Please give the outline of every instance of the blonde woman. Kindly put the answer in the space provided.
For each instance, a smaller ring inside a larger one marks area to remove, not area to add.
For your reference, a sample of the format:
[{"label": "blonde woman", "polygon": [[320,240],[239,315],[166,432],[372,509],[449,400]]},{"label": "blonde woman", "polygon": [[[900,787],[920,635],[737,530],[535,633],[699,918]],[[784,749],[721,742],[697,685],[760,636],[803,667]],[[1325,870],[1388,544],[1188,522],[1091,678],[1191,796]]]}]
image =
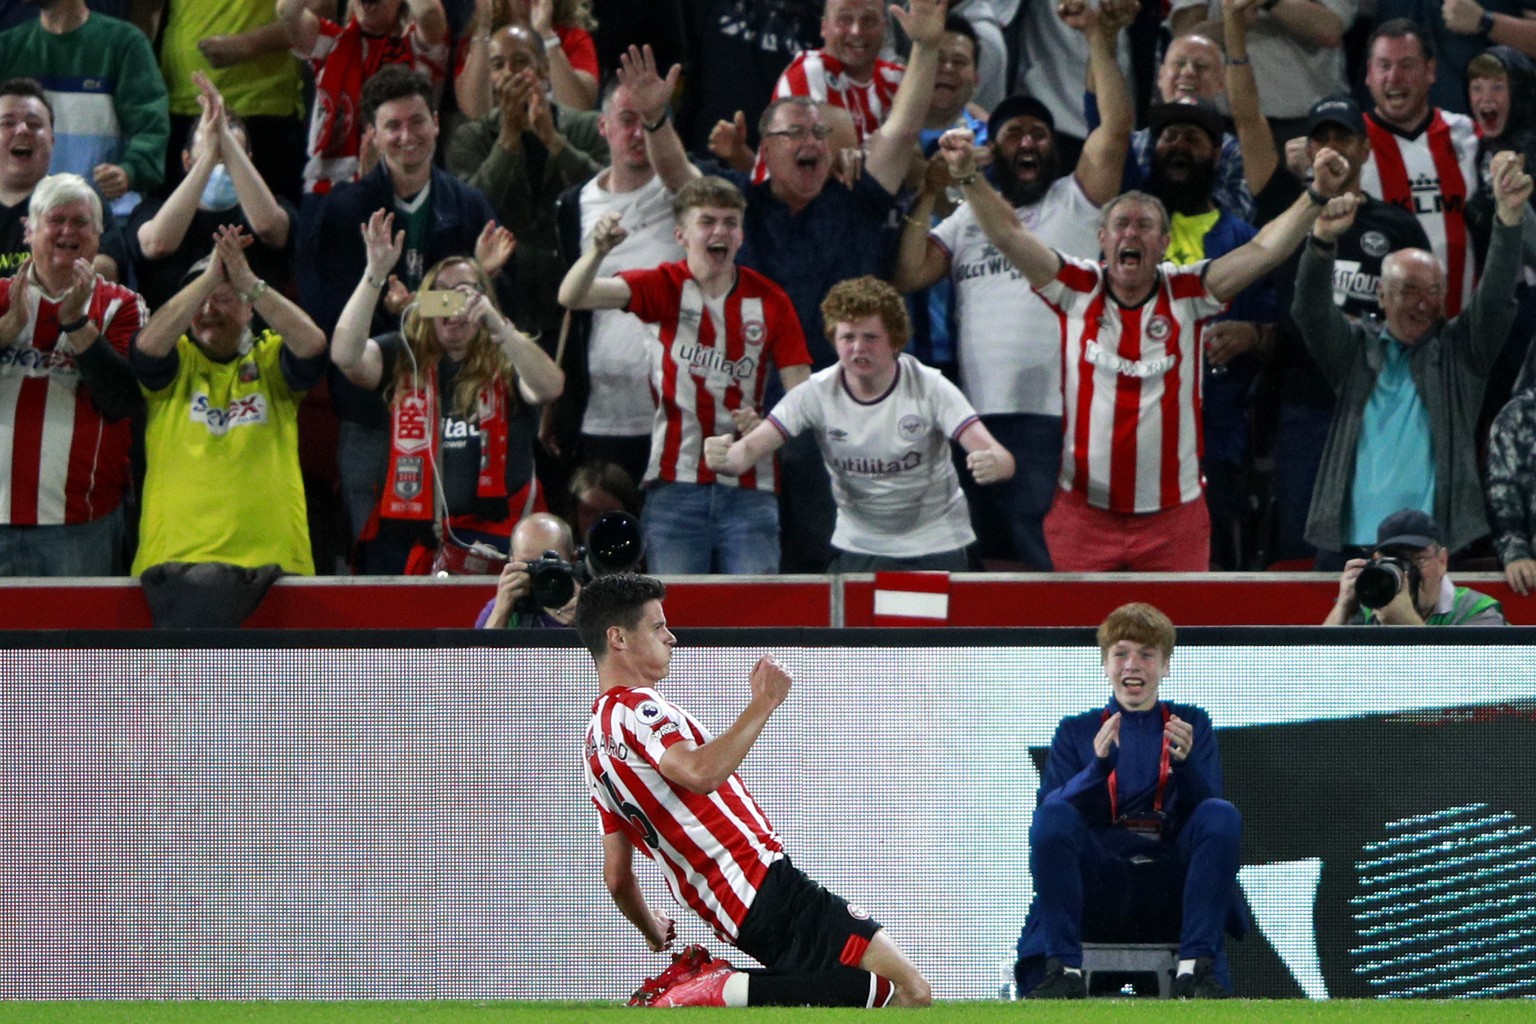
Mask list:
[{"label": "blonde woman", "polygon": [[402,319],[402,330],[368,337],[373,310],[401,251],[405,232],[393,231],[393,216],[379,209],[362,228],[367,256],[366,270],[343,311],[332,342],[332,361],[356,386],[377,391],[390,410],[389,444],[383,490],[369,526],[364,530],[359,570],[371,574],[427,573],[438,543],[433,528],[442,513],[458,541],[487,543],[506,553],[511,529],[525,512],[544,509],[532,471],[539,405],[560,396],[564,374],[543,350],[501,313],[487,275],[474,258],[451,256],[429,268]]}]

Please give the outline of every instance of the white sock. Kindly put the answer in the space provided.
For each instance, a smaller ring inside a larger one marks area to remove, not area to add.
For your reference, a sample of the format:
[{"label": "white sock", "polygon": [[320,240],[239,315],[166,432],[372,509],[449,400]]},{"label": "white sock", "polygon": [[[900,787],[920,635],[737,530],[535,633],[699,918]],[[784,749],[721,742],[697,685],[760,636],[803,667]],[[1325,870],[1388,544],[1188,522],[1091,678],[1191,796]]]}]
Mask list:
[{"label": "white sock", "polygon": [[726,1007],[744,1007],[748,1005],[748,992],[750,975],[742,971],[732,973],[727,979],[722,991],[722,997]]},{"label": "white sock", "polygon": [[1197,960],[1193,958],[1179,960],[1176,974],[1179,975],[1193,974]]}]

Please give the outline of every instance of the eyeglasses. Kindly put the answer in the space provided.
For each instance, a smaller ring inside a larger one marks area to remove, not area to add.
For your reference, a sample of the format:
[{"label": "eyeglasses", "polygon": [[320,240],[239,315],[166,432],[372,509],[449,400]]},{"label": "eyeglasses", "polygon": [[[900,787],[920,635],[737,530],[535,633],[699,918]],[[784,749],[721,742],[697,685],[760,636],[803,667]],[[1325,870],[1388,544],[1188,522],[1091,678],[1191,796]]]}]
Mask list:
[{"label": "eyeglasses", "polygon": [[823,124],[817,124],[813,126],[796,125],[783,129],[761,133],[763,138],[778,137],[784,137],[795,143],[804,141],[809,134],[820,140],[824,140],[830,136],[832,130],[830,126]]}]

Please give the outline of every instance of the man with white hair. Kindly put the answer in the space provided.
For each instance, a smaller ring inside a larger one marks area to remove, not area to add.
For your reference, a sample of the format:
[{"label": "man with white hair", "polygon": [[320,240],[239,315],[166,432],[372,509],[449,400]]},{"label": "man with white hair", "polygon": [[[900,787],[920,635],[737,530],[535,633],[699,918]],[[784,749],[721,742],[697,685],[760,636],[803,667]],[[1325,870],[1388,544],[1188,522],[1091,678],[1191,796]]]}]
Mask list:
[{"label": "man with white hair", "polygon": [[98,576],[116,573],[124,526],[121,502],[129,487],[130,417],[143,405],[126,356],[147,313],[140,295],[97,276],[90,262],[97,254],[102,222],[101,198],[79,175],[61,174],[43,178],[33,191],[28,213],[29,256],[11,278],[0,281],[0,466],[0,576]]},{"label": "man with white hair", "polygon": [[[1454,552],[1489,532],[1476,452],[1476,422],[1491,369],[1517,312],[1513,294],[1520,265],[1521,223],[1533,185],[1520,157],[1506,150],[1492,159],[1492,182],[1498,206],[1486,267],[1465,309],[1447,319],[1449,291],[1455,285],[1434,255],[1422,249],[1401,249],[1383,258],[1380,286],[1383,321],[1349,321],[1332,301],[1336,242],[1353,222],[1353,214],[1318,220],[1301,258],[1291,312],[1312,355],[1338,397],[1308,516],[1306,540],[1326,552],[1376,546],[1376,524],[1398,509],[1414,509],[1431,515],[1444,529],[1443,547]],[[1321,558],[1320,567],[1338,567]]]}]

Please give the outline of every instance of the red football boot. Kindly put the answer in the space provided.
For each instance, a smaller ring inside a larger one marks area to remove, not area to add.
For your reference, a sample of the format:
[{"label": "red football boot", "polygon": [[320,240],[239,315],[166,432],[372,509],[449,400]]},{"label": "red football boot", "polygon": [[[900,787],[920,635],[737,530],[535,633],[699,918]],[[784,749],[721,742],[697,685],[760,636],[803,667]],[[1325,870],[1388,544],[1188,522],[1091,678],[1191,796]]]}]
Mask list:
[{"label": "red football boot", "polygon": [[647,978],[635,991],[626,1005],[633,1006],[644,1006],[653,1005],[655,999],[673,985],[692,979],[719,961],[715,961],[705,947],[699,944],[692,944],[675,954],[671,965],[655,978]]}]

